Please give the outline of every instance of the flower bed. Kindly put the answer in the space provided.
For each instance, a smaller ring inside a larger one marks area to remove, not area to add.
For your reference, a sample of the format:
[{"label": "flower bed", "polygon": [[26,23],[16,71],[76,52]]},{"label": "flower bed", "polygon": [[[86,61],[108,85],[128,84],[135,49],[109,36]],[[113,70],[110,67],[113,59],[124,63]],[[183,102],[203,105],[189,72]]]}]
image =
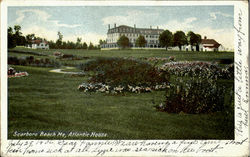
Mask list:
[{"label": "flower bed", "polygon": [[125,92],[139,93],[150,92],[153,90],[160,90],[165,89],[170,87],[167,84],[157,85],[151,87],[147,87],[131,86],[130,85],[124,86],[111,86],[100,83],[84,83],[80,85],[79,84],[78,88],[80,91],[87,92],[98,92],[107,93],[111,93],[115,94]]},{"label": "flower bed", "polygon": [[233,79],[234,77],[234,65],[232,64],[228,65],[223,68],[218,65],[219,64],[215,64],[208,62],[202,62],[198,61],[192,62],[184,61],[186,62],[172,62],[164,64],[161,68],[161,70],[177,76],[187,76],[201,78],[212,79],[216,79],[220,78],[225,79]]},{"label": "flower bed", "polygon": [[[86,72],[90,72],[91,74],[90,80],[87,82],[90,84],[84,84],[79,86],[79,89],[85,91],[101,91],[108,92],[112,91],[117,92],[125,92],[123,91],[138,93],[145,92],[149,92],[158,88],[161,89],[165,89],[168,82],[167,78],[162,74],[158,68],[151,65],[151,64],[134,59],[116,58],[98,58],[98,59],[90,61],[84,64],[80,65],[80,68]],[[109,87],[107,90],[106,86]]]},{"label": "flower bed", "polygon": [[8,75],[8,78],[19,77],[27,76],[30,75],[26,72],[18,72],[13,75]]},{"label": "flower bed", "polygon": [[148,87],[153,86],[159,84],[167,83],[168,81],[158,68],[151,65],[151,64],[134,59],[114,58],[99,58],[95,60],[92,60],[84,64],[80,65],[80,69],[84,70],[86,72],[92,72],[91,79],[90,77],[89,83],[101,83],[112,86],[125,86],[129,85],[134,86],[141,86]]},{"label": "flower bed", "polygon": [[226,111],[224,110],[230,111],[234,109],[232,104],[233,100],[233,82],[226,86],[221,83],[211,80],[204,79],[200,80],[195,79],[191,79],[184,82],[179,82],[171,85],[166,91],[166,103],[156,106],[157,109],[171,113],[178,113],[182,112],[187,113],[208,113],[220,111]]},{"label": "flower bed", "polygon": [[173,56],[169,56],[171,57],[154,57],[144,58],[140,58],[148,61],[155,61],[153,62],[164,61],[174,61],[177,59]]},{"label": "flower bed", "polygon": [[13,68],[9,66],[8,67],[8,78],[17,77],[29,76],[28,75],[28,73],[26,72],[18,72]]},{"label": "flower bed", "polygon": [[168,74],[175,77],[170,84],[170,88],[166,90],[166,100],[165,104],[161,104],[156,106],[157,110],[164,111],[171,113],[178,113],[182,112],[187,113],[207,113],[220,111],[224,111],[226,110],[232,112],[233,108],[232,106],[233,96],[233,87],[234,69],[234,65],[230,64],[225,66],[221,66],[217,64],[209,62],[202,62],[198,61],[190,62],[187,61],[183,62],[173,62],[164,64],[160,69]]}]

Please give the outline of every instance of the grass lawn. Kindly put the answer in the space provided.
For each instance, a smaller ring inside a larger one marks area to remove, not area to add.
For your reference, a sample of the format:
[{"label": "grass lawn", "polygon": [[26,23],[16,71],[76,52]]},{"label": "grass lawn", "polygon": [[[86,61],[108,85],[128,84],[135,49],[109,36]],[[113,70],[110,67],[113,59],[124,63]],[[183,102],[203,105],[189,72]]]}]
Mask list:
[{"label": "grass lawn", "polygon": [[[24,132],[28,131],[32,132],[41,131],[61,131],[65,132],[69,131],[82,132],[98,132],[107,133],[107,139],[234,139],[234,131],[224,126],[224,115],[221,113],[205,114],[171,114],[157,111],[154,106],[165,101],[165,91],[155,91],[151,93],[143,93],[139,94],[129,93],[115,95],[100,93],[86,93],[78,91],[77,87],[88,78],[84,77],[75,77],[65,74],[52,73],[48,72],[51,68],[23,66],[13,66],[16,70],[23,71],[27,71],[30,75],[26,77],[8,79],[8,138],[12,139],[17,138],[13,136],[14,131]],[[210,61],[220,58],[233,58],[233,53],[227,52],[219,54],[220,53],[210,53],[186,52],[146,51],[147,50],[137,51],[105,51],[61,50],[37,50],[46,53],[52,53],[56,51],[90,57],[103,56],[110,56],[123,57],[128,56],[139,57],[165,57],[175,55],[178,60],[206,60]],[[39,137],[30,137],[36,139]]]},{"label": "grass lawn", "polygon": [[20,48],[16,48],[9,50],[16,50],[30,52],[37,52],[45,54],[51,55],[55,52],[61,52],[65,54],[72,54],[84,57],[101,57],[99,56],[106,57],[133,57],[137,58],[160,57],[164,57],[175,56],[176,60],[179,61],[216,61],[220,59],[233,59],[235,53],[231,52],[196,52],[176,51],[156,50],[112,50],[108,51],[104,50],[105,51],[95,50],[91,50],[71,49],[57,49],[41,50],[43,49],[37,50],[30,49],[24,48],[22,48],[18,47]]}]

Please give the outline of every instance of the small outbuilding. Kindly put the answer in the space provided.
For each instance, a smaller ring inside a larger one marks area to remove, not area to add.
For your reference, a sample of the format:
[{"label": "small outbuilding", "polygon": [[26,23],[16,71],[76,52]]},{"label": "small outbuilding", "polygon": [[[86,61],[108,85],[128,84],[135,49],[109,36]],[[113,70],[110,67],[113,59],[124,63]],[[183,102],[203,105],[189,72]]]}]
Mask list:
[{"label": "small outbuilding", "polygon": [[45,40],[33,40],[30,42],[32,43],[27,46],[28,48],[37,49],[49,49],[49,45],[47,41]]},{"label": "small outbuilding", "polygon": [[206,35],[205,38],[201,40],[201,42],[200,47],[199,45],[201,51],[223,51],[224,47],[223,49],[223,46],[213,39],[207,39]]}]

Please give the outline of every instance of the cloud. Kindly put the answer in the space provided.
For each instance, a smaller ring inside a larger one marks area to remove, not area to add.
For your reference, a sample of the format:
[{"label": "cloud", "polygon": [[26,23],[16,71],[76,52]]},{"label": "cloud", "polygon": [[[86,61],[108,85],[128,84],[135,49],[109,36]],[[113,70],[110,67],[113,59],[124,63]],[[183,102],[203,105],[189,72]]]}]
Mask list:
[{"label": "cloud", "polygon": [[86,42],[88,45],[91,41],[94,45],[97,45],[98,44],[100,39],[104,40],[105,38],[106,40],[106,35],[101,35],[96,33],[90,32],[89,33],[78,35],[80,34],[76,35],[71,35],[65,36],[63,37],[63,41],[72,41],[76,42],[77,37],[78,37],[82,38],[82,42]]},{"label": "cloud", "polygon": [[205,35],[208,39],[214,39],[219,43],[223,45],[224,47],[232,49],[234,48],[234,30],[232,29],[213,29],[210,27],[204,27],[206,28],[202,28],[194,32],[199,34],[203,36],[202,37],[203,39]]},{"label": "cloud", "polygon": [[[94,45],[97,45],[98,44],[100,39],[104,40],[106,39],[106,35],[102,35],[95,33],[91,32],[84,34],[66,35],[63,34],[63,32],[62,31],[63,36],[63,41],[71,41],[76,42],[77,37],[78,37],[82,38],[82,42],[86,42],[88,45],[91,41]],[[55,30],[50,30],[43,27],[37,26],[31,26],[33,27],[24,28],[22,31],[24,35],[30,34],[35,32],[35,35],[45,39],[50,40],[56,41],[57,39],[57,31]]]},{"label": "cloud", "polygon": [[[78,37],[82,38],[82,42],[86,42],[88,45],[91,41],[94,45],[97,45],[98,44],[100,39],[104,40],[106,39],[106,35],[102,35],[95,33],[91,32],[84,34],[80,34],[66,35],[65,36],[63,32],[61,32],[63,35],[63,41],[71,41],[76,42],[77,37]],[[30,26],[32,27],[24,28],[22,31],[23,34],[25,35],[33,33],[35,33],[35,35],[45,39],[50,40],[56,41],[58,37],[57,36],[57,31],[55,30],[46,29],[46,28],[38,26]]]},{"label": "cloud", "polygon": [[234,18],[233,17],[232,15],[220,12],[212,12],[209,14],[211,18],[211,20],[216,20],[217,18],[217,16],[221,16],[230,18]]},{"label": "cloud", "polygon": [[56,27],[62,27],[73,28],[81,26],[82,25],[76,24],[67,24],[61,23],[57,20],[50,20],[48,19],[52,16],[51,15],[44,11],[39,10],[35,9],[28,9],[24,10],[19,10],[15,13],[18,15],[18,18],[14,21],[18,24],[22,23],[25,19],[25,18],[29,18],[25,16],[27,13],[31,13],[33,18],[34,18],[37,20],[33,22],[39,22],[37,21],[44,23],[45,23],[51,26]]},{"label": "cloud", "polygon": [[82,25],[76,24],[72,25],[66,24],[61,24],[57,21],[55,21],[55,25],[58,27],[62,27],[73,28],[81,26]]},{"label": "cloud", "polygon": [[146,13],[142,11],[134,10],[131,11],[127,11],[125,15],[115,16],[110,16],[102,18],[103,25],[113,24],[115,23],[119,25],[126,25],[133,26],[135,24],[143,26],[147,25],[148,21],[144,19],[148,19],[155,20],[159,15],[159,13]]},{"label": "cloud", "polygon": [[35,26],[30,26],[32,27],[24,28],[22,29],[22,33],[25,35],[34,33],[37,36],[42,38],[46,38],[48,40],[55,40],[53,41],[57,40],[57,31],[44,28],[45,27]]},{"label": "cloud", "polygon": [[188,18],[182,21],[174,20],[172,20],[165,24],[159,26],[159,28],[163,29],[167,29],[173,32],[175,32],[179,30],[186,31],[190,30],[194,28],[193,22],[197,21],[197,18],[195,17],[192,17]]},{"label": "cloud", "polygon": [[24,10],[17,10],[16,13],[19,17],[16,19],[16,23],[18,23],[18,24],[23,22],[26,17],[25,14],[28,13],[32,13],[33,18],[35,16],[37,20],[40,20],[45,22],[49,21],[47,20],[52,16],[50,15],[46,12],[40,10],[34,9],[26,9]]}]

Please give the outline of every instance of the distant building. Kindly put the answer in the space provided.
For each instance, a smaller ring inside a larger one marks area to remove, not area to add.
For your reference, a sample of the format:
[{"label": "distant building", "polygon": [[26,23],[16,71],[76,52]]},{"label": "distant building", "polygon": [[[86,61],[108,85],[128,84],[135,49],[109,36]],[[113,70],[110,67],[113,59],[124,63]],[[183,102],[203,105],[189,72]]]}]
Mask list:
[{"label": "distant building", "polygon": [[[126,36],[129,40],[131,49],[132,48],[137,48],[136,44],[136,40],[140,35],[144,36],[145,39],[147,43],[146,42],[145,48],[159,49],[160,48],[165,49],[164,47],[160,46],[159,42],[159,38],[160,34],[165,30],[157,28],[152,28],[152,26],[149,27],[151,28],[136,28],[136,24],[132,27],[124,25],[116,26],[116,24],[115,23],[113,28],[110,28],[110,25],[108,25],[108,29],[106,43],[101,45],[101,49],[103,50],[108,49],[118,49],[119,47],[117,44],[118,39],[122,36]],[[181,46],[181,50],[188,51],[226,51],[226,48],[225,48],[215,40],[213,39],[208,39],[205,35],[204,39],[202,39],[200,44],[196,46],[186,45]],[[176,47],[168,47],[169,50],[178,51],[179,51],[179,46],[174,46]]]},{"label": "distant building", "polygon": [[108,27],[108,30],[107,35],[106,44],[101,45],[102,50],[103,49],[108,48],[106,49],[118,48],[117,42],[120,37],[124,35],[128,38],[130,43],[130,47],[136,47],[136,39],[141,35],[145,37],[145,39],[147,42],[145,46],[147,48],[161,48],[161,46],[159,44],[159,36],[164,30],[157,27],[158,28],[154,29],[150,26],[150,28],[136,28],[136,25],[134,25],[134,27],[127,26],[125,25],[121,25],[117,27],[116,28],[116,24],[114,24],[114,28],[110,28],[110,24]]},{"label": "distant building", "polygon": [[207,39],[207,38],[205,35],[204,39],[202,39],[200,44],[196,46],[186,45],[184,47],[185,50],[188,51],[226,51],[226,49],[220,44],[215,40],[213,39]]},{"label": "distant building", "polygon": [[32,43],[27,46],[28,48],[37,49],[49,49],[49,45],[47,41],[45,40],[33,40],[30,42]]},{"label": "distant building", "polygon": [[202,51],[224,51],[223,48],[224,50],[223,46],[213,39],[207,39],[206,35],[204,38],[204,39],[201,40],[200,49]]}]

